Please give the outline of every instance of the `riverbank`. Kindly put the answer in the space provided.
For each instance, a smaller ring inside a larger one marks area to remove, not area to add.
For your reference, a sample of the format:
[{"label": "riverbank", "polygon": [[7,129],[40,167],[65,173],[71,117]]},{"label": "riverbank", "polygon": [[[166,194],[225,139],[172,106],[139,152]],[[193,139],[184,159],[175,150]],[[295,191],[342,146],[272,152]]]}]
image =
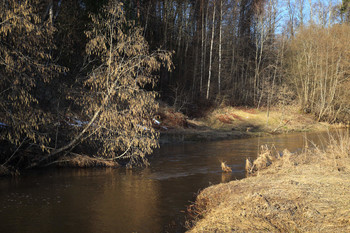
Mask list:
[{"label": "riverbank", "polygon": [[[293,132],[301,132],[322,131],[332,128],[345,127],[342,125],[333,125],[326,123],[315,121],[312,115],[300,113],[296,106],[286,106],[274,107],[270,109],[226,106],[212,107],[203,111],[194,118],[191,118],[162,103],[159,111],[153,119],[153,126],[160,134],[159,143],[162,145],[167,144],[225,140],[255,137]],[[82,145],[73,152],[71,152],[55,160],[49,161],[41,166],[78,167],[118,167],[120,164],[104,158],[98,158],[88,155],[88,145]],[[19,175],[18,168],[24,168],[31,167],[27,160],[20,159],[15,166],[10,167],[0,165],[0,175]],[[25,155],[40,155],[43,151],[27,151]],[[32,158],[34,161],[38,158]]]},{"label": "riverbank", "polygon": [[212,186],[202,191],[198,196],[195,204],[190,211],[198,217],[191,223],[195,226],[188,232],[325,232],[350,232],[350,136],[342,136],[340,142],[334,138],[324,152],[318,149],[305,149],[301,154],[294,154],[284,151],[283,156],[273,151],[265,149],[256,160],[255,168],[248,167],[252,173],[248,178],[223,184]]},{"label": "riverbank", "polygon": [[160,110],[155,126],[160,131],[160,144],[218,140],[244,138],[293,132],[305,132],[326,130],[332,128],[345,127],[342,125],[333,125],[328,123],[315,121],[311,114],[304,114],[300,112],[296,106],[288,106],[274,107],[268,110],[263,108],[258,109],[245,107],[232,107],[228,106],[210,109],[204,113],[201,117],[195,118],[190,118],[163,105]]}]

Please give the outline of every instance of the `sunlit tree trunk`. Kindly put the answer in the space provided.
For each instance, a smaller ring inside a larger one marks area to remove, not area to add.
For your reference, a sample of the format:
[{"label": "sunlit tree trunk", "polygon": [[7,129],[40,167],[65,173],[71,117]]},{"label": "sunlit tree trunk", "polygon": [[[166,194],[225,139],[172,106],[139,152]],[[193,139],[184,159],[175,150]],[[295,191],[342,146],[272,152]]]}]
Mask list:
[{"label": "sunlit tree trunk", "polygon": [[207,89],[207,93],[206,98],[209,99],[210,88],[212,65],[212,54],[214,38],[215,26],[215,13],[216,9],[215,2],[214,0],[213,14],[212,23],[212,31],[211,42],[210,49],[209,66],[208,80]]},{"label": "sunlit tree trunk", "polygon": [[[236,26],[237,16],[236,12],[237,10],[237,6],[236,2],[234,2],[234,6],[232,10],[232,23],[233,21],[234,25],[232,25],[232,36],[231,40],[232,40],[231,44],[232,48],[232,53],[230,69],[231,88],[232,94],[233,96],[235,93],[236,88],[237,90],[237,82],[236,77],[237,79],[237,73],[234,71],[237,71],[238,64],[236,61],[236,39],[237,41],[236,34]],[[236,66],[236,70],[235,68]]]},{"label": "sunlit tree trunk", "polygon": [[265,18],[263,12],[259,12],[259,15],[256,20],[257,20],[257,34],[255,43],[256,43],[255,59],[255,63],[254,88],[253,92],[254,94],[253,98],[255,105],[257,100],[258,100],[258,108],[260,107],[261,99],[263,94],[260,90],[261,83],[260,76],[261,69],[264,50],[265,50],[265,42],[267,38],[266,35],[266,27]]},{"label": "sunlit tree trunk", "polygon": [[218,76],[218,86],[219,96],[221,93],[221,72],[222,56],[222,0],[220,0],[220,20],[219,37],[219,59]]},{"label": "sunlit tree trunk", "polygon": [[204,49],[205,43],[204,45],[205,39],[205,33],[204,16],[204,0],[202,0],[201,3],[201,15],[202,19],[201,38],[201,65],[200,88],[200,93],[202,93],[203,83],[204,65],[205,60],[204,59]]},{"label": "sunlit tree trunk", "polygon": [[[209,12],[209,3],[211,2],[207,1],[208,2],[207,5],[206,11],[205,22],[204,29],[205,27],[204,33],[205,31],[204,44],[204,60],[203,65],[204,75],[206,70],[207,52],[207,41],[208,37],[206,27],[207,29],[208,24]],[[205,78],[205,74],[204,77],[202,78]]]}]

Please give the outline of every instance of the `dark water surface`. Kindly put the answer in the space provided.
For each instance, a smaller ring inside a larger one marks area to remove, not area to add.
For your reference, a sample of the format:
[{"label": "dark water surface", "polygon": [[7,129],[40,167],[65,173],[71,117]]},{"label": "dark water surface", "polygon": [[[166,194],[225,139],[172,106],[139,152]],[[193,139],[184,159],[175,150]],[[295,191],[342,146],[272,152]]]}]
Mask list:
[{"label": "dark water surface", "polygon": [[[301,149],[305,144],[305,138],[318,144],[327,140],[327,133],[316,133],[308,134],[298,133],[268,137],[211,142],[162,146],[151,158],[151,167],[144,169],[128,170],[124,168],[112,169],[49,169],[32,172],[17,178],[0,178],[0,233],[29,232],[33,233],[50,232],[79,232],[83,233],[96,232],[111,232],[115,233],[134,232],[183,232],[184,211],[191,201],[195,201],[195,195],[198,191],[210,185],[245,177],[244,166],[246,157],[256,157],[259,146],[265,144],[274,144],[278,150],[288,149],[293,152]],[[232,174],[223,174],[220,169],[220,160],[226,161],[233,170]]]}]

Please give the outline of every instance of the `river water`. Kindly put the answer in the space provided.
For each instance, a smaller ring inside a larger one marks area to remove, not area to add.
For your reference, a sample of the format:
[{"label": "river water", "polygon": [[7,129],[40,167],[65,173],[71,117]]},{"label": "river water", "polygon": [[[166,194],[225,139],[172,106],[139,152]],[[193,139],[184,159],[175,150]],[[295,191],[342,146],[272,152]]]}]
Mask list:
[{"label": "river water", "polygon": [[[16,178],[0,178],[0,233],[28,232],[32,233],[51,232],[63,233],[74,232],[111,232],[115,233],[134,232],[184,232],[184,213],[186,206],[195,200],[195,194],[200,190],[214,184],[244,178],[245,174],[244,169],[246,157],[255,158],[261,144],[275,145],[278,150],[288,149],[293,152],[299,150],[305,145],[305,140],[323,145],[328,138],[327,133],[297,133],[270,137],[266,137],[188,144],[164,145],[150,157],[151,166],[145,169],[127,170],[125,168],[109,169],[48,169],[31,172]],[[222,174],[219,161],[226,161],[233,171],[231,174]]]}]

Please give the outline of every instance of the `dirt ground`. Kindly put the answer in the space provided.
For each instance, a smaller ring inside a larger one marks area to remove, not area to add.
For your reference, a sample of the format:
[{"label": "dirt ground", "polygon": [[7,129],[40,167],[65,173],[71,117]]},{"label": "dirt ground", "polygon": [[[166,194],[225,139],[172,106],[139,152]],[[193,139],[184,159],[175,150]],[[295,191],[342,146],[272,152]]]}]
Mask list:
[{"label": "dirt ground", "polygon": [[286,150],[282,156],[272,151],[263,150],[254,165],[255,169],[249,166],[251,173],[247,178],[223,184],[212,186],[202,191],[198,196],[195,205],[191,206],[190,215],[194,216],[194,220],[189,222],[190,232],[350,232],[350,136],[340,136],[341,140],[333,139],[326,152],[315,149],[306,149],[302,154],[291,154]]}]

